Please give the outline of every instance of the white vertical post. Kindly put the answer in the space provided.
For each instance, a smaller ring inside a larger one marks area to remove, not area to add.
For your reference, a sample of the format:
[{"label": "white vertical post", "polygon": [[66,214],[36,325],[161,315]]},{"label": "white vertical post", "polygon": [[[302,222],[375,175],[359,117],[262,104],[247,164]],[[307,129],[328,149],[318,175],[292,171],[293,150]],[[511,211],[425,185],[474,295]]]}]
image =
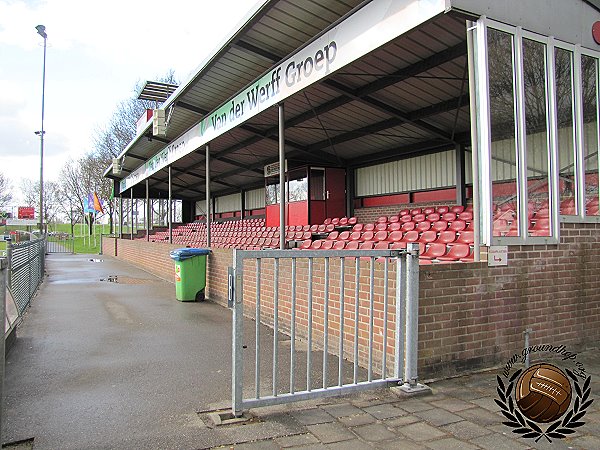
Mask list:
[{"label": "white vertical post", "polygon": [[206,209],[206,245],[209,249],[211,245],[211,229],[210,231],[211,223],[211,204],[210,199],[211,195],[210,190],[210,147],[207,143],[206,148],[206,157],[205,166],[206,176],[205,174],[206,182]]},{"label": "white vertical post", "polygon": [[150,209],[151,209],[149,197],[149,181],[147,178],[145,181],[146,194],[145,203],[145,213],[146,235],[146,240],[149,241],[150,231]]},{"label": "white vertical post", "polygon": [[172,167],[170,164],[168,167],[168,219],[169,239],[169,243],[172,244],[173,240],[173,218],[172,209],[173,211],[172,204]]},{"label": "white vertical post", "polygon": [[233,295],[234,299],[233,309],[232,340],[232,364],[233,368],[232,375],[232,413],[234,417],[238,417],[242,415],[243,378],[243,278],[243,259],[239,254],[239,250],[235,249],[233,257],[234,263],[234,291]]},{"label": "white vertical post", "polygon": [[285,225],[286,195],[285,182],[286,178],[285,155],[285,118],[284,103],[278,104],[279,130],[279,176],[280,198],[280,249],[285,249]]}]

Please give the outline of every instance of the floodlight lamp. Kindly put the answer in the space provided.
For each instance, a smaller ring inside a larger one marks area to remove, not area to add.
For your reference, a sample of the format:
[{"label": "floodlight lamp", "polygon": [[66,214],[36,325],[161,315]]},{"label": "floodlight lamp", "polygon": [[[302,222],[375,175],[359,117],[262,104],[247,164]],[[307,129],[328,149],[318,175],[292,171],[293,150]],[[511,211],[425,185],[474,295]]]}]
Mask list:
[{"label": "floodlight lamp", "polygon": [[37,25],[36,27],[37,33],[45,39],[47,38],[47,35],[45,31],[45,26],[43,25]]}]

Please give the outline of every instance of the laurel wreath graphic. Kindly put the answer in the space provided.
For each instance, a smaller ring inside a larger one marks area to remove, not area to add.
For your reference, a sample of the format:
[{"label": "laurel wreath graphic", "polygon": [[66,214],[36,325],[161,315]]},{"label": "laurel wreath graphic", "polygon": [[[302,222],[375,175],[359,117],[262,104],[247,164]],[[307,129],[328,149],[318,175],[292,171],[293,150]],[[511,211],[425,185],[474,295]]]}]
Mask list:
[{"label": "laurel wreath graphic", "polygon": [[585,424],[581,419],[585,416],[587,410],[594,400],[589,398],[591,391],[591,376],[588,376],[581,388],[578,378],[575,374],[568,369],[565,369],[566,373],[574,382],[576,397],[573,404],[573,408],[562,418],[552,423],[544,430],[535,422],[526,418],[515,405],[512,395],[514,384],[521,373],[523,369],[519,369],[510,378],[507,387],[498,374],[497,379],[498,384],[497,391],[500,399],[495,399],[496,404],[501,407],[501,412],[509,420],[501,423],[511,428],[513,433],[517,434],[526,439],[534,439],[537,443],[541,438],[546,438],[548,442],[552,442],[552,438],[558,439],[562,439],[571,434],[575,433],[577,428]]}]

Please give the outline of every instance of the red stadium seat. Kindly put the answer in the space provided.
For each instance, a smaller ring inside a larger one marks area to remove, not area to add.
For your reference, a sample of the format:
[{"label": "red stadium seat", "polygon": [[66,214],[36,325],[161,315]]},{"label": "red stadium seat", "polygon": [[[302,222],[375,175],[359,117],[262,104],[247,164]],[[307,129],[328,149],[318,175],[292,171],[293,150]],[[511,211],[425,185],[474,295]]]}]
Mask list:
[{"label": "red stadium seat", "polygon": [[382,231],[387,230],[388,224],[386,223],[378,222],[375,227],[375,231]]},{"label": "red stadium seat", "polygon": [[341,226],[346,226],[348,223],[348,218],[346,217],[344,217],[340,219],[339,224]]},{"label": "red stadium seat", "polygon": [[336,240],[338,238],[339,234],[339,232],[337,231],[331,231],[327,237],[327,240]]},{"label": "red stadium seat", "polygon": [[410,231],[415,229],[416,225],[414,222],[407,222],[402,225],[401,230],[404,232]]},{"label": "red stadium seat", "polygon": [[388,236],[388,241],[395,242],[397,242],[401,240],[403,235],[402,231],[392,231]]},{"label": "red stadium seat", "polygon": [[345,248],[346,244],[346,242],[344,241],[336,241],[333,246],[333,249],[338,250],[342,250]]},{"label": "red stadium seat", "polygon": [[457,237],[456,232],[452,230],[446,230],[448,231],[443,231],[439,233],[438,237],[436,240],[436,242],[447,244],[451,243],[455,241]]},{"label": "red stadium seat", "polygon": [[375,221],[378,223],[386,223],[388,222],[388,218],[385,216],[381,216]]},{"label": "red stadium seat", "polygon": [[344,241],[349,240],[350,234],[350,232],[348,231],[344,231],[340,233],[339,233],[338,237],[338,241]]},{"label": "red stadium seat", "polygon": [[425,243],[429,243],[434,242],[437,238],[437,233],[434,231],[430,230],[422,233],[418,240],[418,242]]},{"label": "red stadium seat", "polygon": [[420,208],[415,208],[410,211],[411,216],[412,215],[420,214],[422,213],[422,209]]},{"label": "red stadium seat", "polygon": [[473,216],[471,211],[465,211],[459,214],[458,215],[458,219],[463,220],[467,222],[472,220]]},{"label": "red stadium seat", "polygon": [[322,250],[328,250],[332,249],[335,242],[332,240],[324,240],[320,248]]},{"label": "red stadium seat", "polygon": [[424,208],[423,211],[424,214],[427,215],[431,214],[435,212],[435,208],[431,207],[426,207],[428,208]]},{"label": "red stadium seat", "polygon": [[363,230],[364,226],[364,224],[360,223],[358,223],[353,226],[352,231],[357,231],[359,232]]},{"label": "red stadium seat", "polygon": [[393,215],[395,216],[390,216],[388,220],[389,223],[395,223],[399,222],[399,216],[397,215]]},{"label": "red stadium seat", "polygon": [[331,224],[326,225],[325,231],[329,233],[330,232],[331,232],[335,229],[335,225],[333,223]]},{"label": "red stadium seat", "polygon": [[345,250],[355,250],[359,248],[359,241],[355,240],[353,241],[349,241],[346,245]]},{"label": "red stadium seat", "polygon": [[440,220],[440,214],[435,212],[433,213],[431,213],[426,216],[426,220],[430,221],[431,222],[435,222]]},{"label": "red stadium seat", "polygon": [[348,220],[348,225],[355,225],[357,222],[357,218],[355,217],[350,217]]},{"label": "red stadium seat", "polygon": [[387,250],[389,247],[389,242],[384,241],[380,241],[380,242],[375,243],[374,248],[376,250]]},{"label": "red stadium seat", "polygon": [[412,221],[418,223],[424,221],[426,217],[425,214],[419,213],[414,215],[413,216]]},{"label": "red stadium seat", "polygon": [[373,249],[374,245],[374,242],[370,241],[366,241],[361,243],[360,242],[359,249],[364,250],[369,250]]},{"label": "red stadium seat", "polygon": [[349,237],[350,241],[360,241],[361,236],[361,232],[357,231],[355,231],[351,233]]},{"label": "red stadium seat", "polygon": [[450,208],[450,211],[458,215],[459,214],[463,212],[465,208],[461,205],[455,205]]},{"label": "red stadium seat", "polygon": [[401,229],[401,225],[399,222],[389,223],[387,230],[391,232],[400,230]]},{"label": "red stadium seat", "polygon": [[453,212],[448,212],[443,214],[441,220],[449,222],[456,220],[456,214]]},{"label": "red stadium seat", "polygon": [[313,233],[318,231],[318,229],[319,225],[311,225],[309,231],[313,232]]},{"label": "red stadium seat", "polygon": [[451,245],[449,251],[444,255],[438,257],[437,259],[441,261],[458,261],[469,256],[470,250],[470,246],[467,244],[457,243],[459,244],[455,244]]},{"label": "red stadium seat", "polygon": [[317,240],[313,241],[310,247],[310,248],[314,250],[319,249],[320,249],[323,244],[324,241],[322,240]]},{"label": "red stadium seat", "polygon": [[435,259],[446,254],[446,245],[442,243],[431,242],[428,247],[424,253],[419,255],[420,258],[429,259]]},{"label": "red stadium seat", "polygon": [[404,215],[400,216],[400,222],[406,223],[407,222],[411,222],[412,220],[412,216],[409,214]]},{"label": "red stadium seat", "polygon": [[387,240],[388,236],[388,232],[386,231],[378,231],[374,236],[374,240],[377,241],[383,241]]},{"label": "red stadium seat", "polygon": [[440,214],[443,214],[448,212],[449,211],[449,207],[447,206],[439,206],[436,211]]},{"label": "red stadium seat", "polygon": [[367,223],[369,224],[365,224],[363,228],[363,231],[373,231],[375,229],[375,225],[372,223]]},{"label": "red stadium seat", "polygon": [[401,216],[410,215],[410,209],[403,209],[399,212],[399,216]]},{"label": "red stadium seat", "polygon": [[449,225],[448,229],[451,230],[458,232],[462,231],[463,230],[466,228],[466,224],[464,221],[460,220],[456,220],[452,222]]},{"label": "red stadium seat", "polygon": [[361,237],[361,241],[372,241],[374,237],[374,232],[372,231],[367,231],[363,233]]},{"label": "red stadium seat", "polygon": [[326,226],[328,225],[322,224],[318,226],[317,231],[317,232],[322,233],[324,233],[326,229]]},{"label": "red stadium seat", "polygon": [[407,231],[404,235],[402,239],[402,241],[407,242],[416,242],[419,238],[419,234],[417,231],[413,230],[411,231]]},{"label": "red stadium seat", "polygon": [[405,249],[407,244],[407,242],[393,242],[390,247],[390,249],[395,250]]},{"label": "red stadium seat", "polygon": [[448,226],[448,223],[445,221],[438,221],[433,223],[431,229],[437,232],[441,232],[447,230]]},{"label": "red stadium seat", "polygon": [[460,232],[455,242],[456,243],[469,244],[473,244],[474,242],[474,233],[473,231],[469,231],[463,230],[465,231]]},{"label": "red stadium seat", "polygon": [[331,223],[332,221],[332,219],[330,218],[326,218],[323,223],[324,224],[326,225]]},{"label": "red stadium seat", "polygon": [[431,227],[431,223],[428,221],[423,221],[416,224],[416,228],[415,228],[417,231],[422,232],[429,230]]}]

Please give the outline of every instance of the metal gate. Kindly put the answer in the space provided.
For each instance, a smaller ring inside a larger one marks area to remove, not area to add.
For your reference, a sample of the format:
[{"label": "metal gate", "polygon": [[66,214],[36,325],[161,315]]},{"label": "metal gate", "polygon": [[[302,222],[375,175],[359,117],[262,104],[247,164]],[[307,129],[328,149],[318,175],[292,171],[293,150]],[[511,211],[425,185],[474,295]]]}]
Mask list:
[{"label": "metal gate", "polygon": [[9,244],[7,248],[8,266],[8,273],[7,286],[17,306],[19,317],[23,313],[30,303],[39,286],[43,280],[45,259],[45,240],[41,237],[40,239],[13,244]]},{"label": "metal gate", "polygon": [[46,237],[46,253],[67,253],[71,254],[74,253],[74,239],[73,235],[66,233],[55,233],[53,234],[49,233]]},{"label": "metal gate", "polygon": [[[419,274],[418,245],[409,244],[408,250],[284,250],[234,251],[234,266],[229,269],[229,305],[233,310],[232,413],[238,418],[244,409],[343,394],[349,392],[403,383],[415,387],[417,379],[418,278]],[[254,320],[254,333],[244,335],[244,313]],[[253,353],[254,364],[244,368],[244,351]]]}]

